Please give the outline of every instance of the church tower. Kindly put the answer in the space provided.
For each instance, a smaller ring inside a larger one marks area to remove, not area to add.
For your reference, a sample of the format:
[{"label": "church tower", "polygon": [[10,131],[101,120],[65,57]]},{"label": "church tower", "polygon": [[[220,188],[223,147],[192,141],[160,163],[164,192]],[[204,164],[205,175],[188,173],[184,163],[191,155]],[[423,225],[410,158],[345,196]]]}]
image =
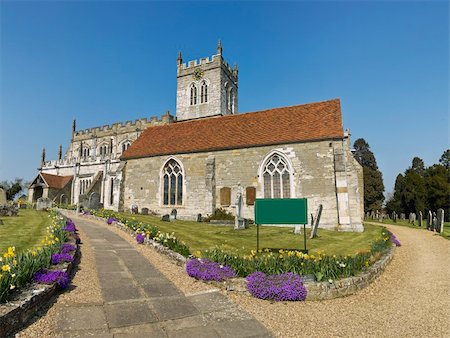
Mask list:
[{"label": "church tower", "polygon": [[208,57],[197,60],[189,61],[188,64],[183,63],[181,52],[179,54],[177,60],[177,85],[176,116],[178,121],[200,118],[218,115],[223,115],[236,114],[238,110],[238,70],[236,64],[232,69],[222,57],[222,47],[220,39],[217,46],[217,54],[210,59]]}]

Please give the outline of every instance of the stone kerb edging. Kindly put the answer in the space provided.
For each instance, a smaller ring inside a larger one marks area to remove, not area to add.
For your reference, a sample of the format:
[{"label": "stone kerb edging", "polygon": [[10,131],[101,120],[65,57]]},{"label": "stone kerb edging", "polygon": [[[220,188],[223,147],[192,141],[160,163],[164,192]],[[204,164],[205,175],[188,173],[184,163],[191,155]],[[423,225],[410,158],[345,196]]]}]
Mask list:
[{"label": "stone kerb edging", "polygon": [[[49,285],[33,282],[21,290],[10,302],[0,305],[0,337],[6,337],[12,334],[24,326],[36,313],[42,306],[49,303],[52,298],[59,292],[58,287],[56,283]],[[77,246],[73,256],[73,260],[74,261],[57,265],[58,268],[66,272],[70,276],[72,273],[80,256],[79,246],[74,239],[71,238],[67,243]]]},{"label": "stone kerb edging", "polygon": [[[348,296],[353,294],[366,287],[381,274],[392,259],[395,251],[395,247],[393,244],[384,255],[364,272],[356,276],[336,280],[331,283],[327,281],[325,282],[305,282],[304,285],[307,290],[307,296],[306,300],[324,300]],[[245,293],[249,295],[245,278],[233,278],[220,282],[210,281],[205,283],[211,284],[224,290]],[[171,250],[157,242],[146,238],[145,243],[154,247],[157,251],[166,255],[173,260],[177,265],[182,266],[186,263],[187,259],[183,256]],[[133,236],[137,235],[137,232],[126,227],[123,223],[117,222],[112,222],[115,226]],[[92,215],[85,215],[101,221],[106,222],[104,218]]]}]

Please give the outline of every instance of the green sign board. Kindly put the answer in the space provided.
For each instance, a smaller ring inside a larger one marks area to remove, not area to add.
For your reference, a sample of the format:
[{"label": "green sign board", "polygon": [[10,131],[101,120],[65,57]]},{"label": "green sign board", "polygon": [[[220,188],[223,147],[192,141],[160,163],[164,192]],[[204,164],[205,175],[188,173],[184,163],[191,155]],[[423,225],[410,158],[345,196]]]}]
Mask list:
[{"label": "green sign board", "polygon": [[255,204],[255,224],[307,224],[308,222],[307,199],[303,198],[298,199],[256,199]]}]

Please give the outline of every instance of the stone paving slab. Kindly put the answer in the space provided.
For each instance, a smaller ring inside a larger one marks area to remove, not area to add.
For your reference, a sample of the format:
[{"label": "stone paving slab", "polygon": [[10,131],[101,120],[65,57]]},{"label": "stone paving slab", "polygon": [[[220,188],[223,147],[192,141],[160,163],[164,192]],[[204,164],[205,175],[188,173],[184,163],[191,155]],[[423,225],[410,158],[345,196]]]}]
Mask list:
[{"label": "stone paving slab", "polygon": [[78,227],[82,228],[91,241],[92,251],[97,264],[97,270],[103,301],[102,305],[71,306],[62,308],[57,317],[57,325],[58,337],[112,337],[116,338],[151,337],[193,337],[197,338],[208,337],[271,337],[270,333],[248,313],[239,309],[233,302],[217,291],[186,296],[139,252],[122,238],[104,227],[85,219],[79,219],[75,221]]},{"label": "stone paving slab", "polygon": [[106,317],[102,306],[75,306],[71,307],[60,307],[59,315],[56,322],[56,326],[59,331],[76,330],[84,329],[89,330],[96,330],[107,329]]},{"label": "stone paving slab", "polygon": [[150,309],[147,303],[143,302],[135,302],[131,303],[106,304],[105,307],[106,317],[110,328],[114,328],[118,327],[135,325],[140,324],[146,324],[154,322],[158,320],[156,316]]}]

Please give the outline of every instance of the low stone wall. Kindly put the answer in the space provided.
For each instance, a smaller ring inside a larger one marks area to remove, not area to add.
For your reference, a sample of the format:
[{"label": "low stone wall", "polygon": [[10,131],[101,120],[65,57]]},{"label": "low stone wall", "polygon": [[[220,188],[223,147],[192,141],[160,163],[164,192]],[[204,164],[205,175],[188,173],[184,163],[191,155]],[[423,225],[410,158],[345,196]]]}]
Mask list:
[{"label": "low stone wall", "polygon": [[[23,289],[10,300],[6,303],[0,305],[0,337],[6,337],[23,328],[28,321],[35,315],[38,310],[46,304],[48,304],[59,291],[59,290],[56,284],[51,285],[39,284],[33,282]],[[65,263],[58,265],[59,269],[64,270],[70,275],[71,275],[79,259],[80,254],[78,245],[72,239],[68,243],[78,246],[74,254],[74,260],[69,263]]]},{"label": "low stone wall", "polygon": [[[391,246],[387,252],[377,261],[365,271],[357,276],[336,280],[331,283],[327,281],[325,282],[305,282],[304,284],[307,290],[307,296],[306,300],[323,300],[344,297],[353,294],[367,286],[381,274],[392,259],[395,251],[395,246]],[[234,278],[219,282],[206,282],[216,287],[224,289],[228,291],[241,292],[251,295],[247,290],[246,278]],[[186,262],[186,258],[179,254],[174,252],[158,243],[152,240],[146,240],[146,244],[152,245],[157,251],[166,255],[175,261],[177,265],[183,266]],[[136,232],[128,228],[123,224],[119,222],[114,222],[113,224],[134,237]],[[91,215],[89,217],[106,222],[106,219]]]}]

